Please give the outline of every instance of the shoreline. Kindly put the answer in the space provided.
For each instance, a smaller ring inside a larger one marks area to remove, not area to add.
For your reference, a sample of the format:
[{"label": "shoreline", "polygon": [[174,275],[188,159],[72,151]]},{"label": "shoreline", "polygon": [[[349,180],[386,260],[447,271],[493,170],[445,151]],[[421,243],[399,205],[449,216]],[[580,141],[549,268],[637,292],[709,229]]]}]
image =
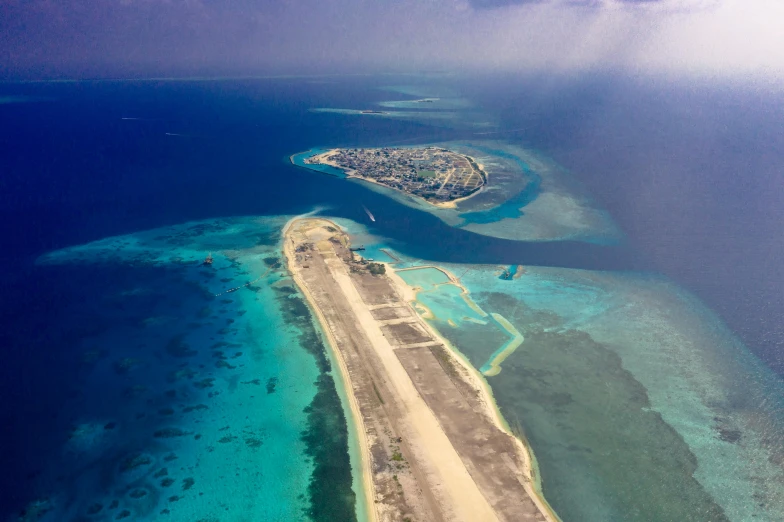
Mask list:
[{"label": "shoreline", "polygon": [[[460,153],[449,151],[466,157],[472,165],[476,166],[484,183],[473,192],[465,196],[452,200],[434,203],[422,197],[384,184],[367,177],[356,175],[354,170],[346,169],[333,162],[328,159],[334,152],[341,150],[340,148],[332,148],[320,153],[307,157],[307,159],[317,159],[316,165],[325,165],[341,171],[345,174],[345,179],[363,181],[408,197],[437,209],[455,209],[458,203],[463,202],[483,192],[487,187],[489,177],[482,164],[479,164],[473,157]],[[295,164],[294,157],[306,154],[314,149],[310,149],[307,151],[299,152],[289,156],[289,160],[292,165],[304,168],[322,174],[330,174],[310,167],[303,161],[303,165]]]},{"label": "shoreline", "polygon": [[337,342],[329,328],[324,327],[327,323],[325,318],[316,304],[313,297],[301,278],[298,271],[293,270],[291,243],[288,237],[288,233],[292,224],[302,217],[296,217],[289,220],[284,227],[281,236],[288,269],[291,276],[301,293],[305,296],[309,309],[319,324],[319,329],[324,333],[330,353],[330,358],[338,363],[338,369],[349,407],[349,414],[351,415],[355,430],[354,436],[359,446],[360,452],[360,461],[362,492],[355,492],[358,497],[362,495],[364,499],[365,512],[368,522],[378,522],[378,518],[373,497],[374,490],[370,468],[370,451],[365,434],[363,419],[359,409],[359,404],[351,386],[350,376],[344,359],[337,347]]},{"label": "shoreline", "polygon": [[[501,413],[493,396],[492,388],[484,377],[455,346],[442,336],[426,319],[422,321],[432,334],[447,346],[453,357],[468,373],[482,395],[482,400],[490,417],[494,420],[497,427],[512,437],[516,442],[518,453],[525,464],[524,471],[526,477],[525,486],[527,492],[545,515],[549,522],[561,522],[561,520],[546,500],[541,489],[541,479],[533,452],[529,445],[514,433],[510,426]],[[454,274],[442,267],[434,265],[425,265],[405,268],[397,270],[388,263],[382,263],[387,266],[390,277],[406,300],[414,302],[419,291],[404,281],[397,272],[431,268],[439,270],[450,279],[451,283],[460,288],[465,295],[470,293]]]}]

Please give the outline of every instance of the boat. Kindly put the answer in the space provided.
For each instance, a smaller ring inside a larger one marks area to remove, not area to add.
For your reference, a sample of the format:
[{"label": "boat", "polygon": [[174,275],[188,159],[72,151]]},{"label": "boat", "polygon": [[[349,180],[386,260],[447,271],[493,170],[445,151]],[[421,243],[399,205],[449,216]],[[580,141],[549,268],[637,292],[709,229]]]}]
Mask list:
[{"label": "boat", "polygon": [[205,259],[203,263],[204,265],[211,266],[213,262],[213,258],[210,252],[207,257]]}]

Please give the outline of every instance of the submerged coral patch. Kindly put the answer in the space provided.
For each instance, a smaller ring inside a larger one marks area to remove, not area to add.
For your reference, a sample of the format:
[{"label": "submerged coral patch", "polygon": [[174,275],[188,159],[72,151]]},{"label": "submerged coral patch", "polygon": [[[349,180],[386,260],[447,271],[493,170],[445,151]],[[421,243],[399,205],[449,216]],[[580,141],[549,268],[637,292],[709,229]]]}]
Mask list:
[{"label": "submerged coral patch", "polygon": [[[282,279],[279,234],[285,218],[232,218],[131,234],[53,253],[39,260],[43,264],[90,263],[92,273],[107,269],[104,310],[111,318],[86,333],[89,342],[75,353],[85,353],[90,379],[78,396],[117,405],[89,430],[90,437],[78,436],[73,440],[90,441],[79,454],[108,462],[85,472],[84,484],[96,476],[121,498],[113,501],[73,487],[61,494],[80,512],[58,511],[58,520],[83,519],[89,506],[99,501],[104,507],[95,517],[110,520],[128,510],[128,520],[163,518],[181,520],[239,518],[298,520],[314,505],[315,520],[355,520],[355,506],[344,416],[337,394],[316,402],[334,421],[324,427],[337,432],[326,440],[314,432],[312,444],[327,446],[313,458],[303,455],[308,444],[300,437],[316,417],[305,411],[322,389],[335,391],[330,369],[307,308],[289,284],[285,300],[274,285]],[[102,363],[105,354],[94,346],[111,346],[112,360]],[[103,379],[108,370],[117,386],[107,386]],[[209,253],[213,259],[210,267],[202,264]],[[194,514],[192,508],[203,502],[204,509]],[[249,408],[257,412],[248,419]]]}]

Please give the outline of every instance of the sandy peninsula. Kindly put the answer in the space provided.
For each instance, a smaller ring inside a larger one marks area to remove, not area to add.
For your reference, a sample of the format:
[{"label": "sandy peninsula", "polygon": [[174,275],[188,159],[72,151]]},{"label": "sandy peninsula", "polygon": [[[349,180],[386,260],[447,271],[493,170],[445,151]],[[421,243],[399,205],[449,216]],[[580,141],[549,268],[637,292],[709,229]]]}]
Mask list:
[{"label": "sandy peninsula", "polygon": [[509,434],[477,372],[457,356],[416,313],[410,303],[416,293],[386,265],[367,262],[351,253],[347,235],[333,222],[316,218],[297,218],[286,225],[284,249],[292,276],[306,297],[324,331],[343,378],[361,446],[363,479],[369,514],[373,521],[557,521],[531,485],[530,459],[520,441]]}]

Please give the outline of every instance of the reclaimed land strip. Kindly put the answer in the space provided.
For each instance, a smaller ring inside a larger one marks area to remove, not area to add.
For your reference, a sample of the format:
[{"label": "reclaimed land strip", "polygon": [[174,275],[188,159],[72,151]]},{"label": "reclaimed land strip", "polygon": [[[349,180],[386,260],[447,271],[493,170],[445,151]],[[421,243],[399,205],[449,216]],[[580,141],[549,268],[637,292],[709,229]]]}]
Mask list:
[{"label": "reclaimed land strip", "polygon": [[441,515],[438,500],[426,481],[422,480],[423,487],[419,486],[419,477],[423,472],[408,455],[408,433],[402,433],[403,412],[384,374],[378,357],[368,348],[370,341],[359,326],[347,298],[343,294],[326,263],[325,256],[314,244],[329,237],[329,231],[320,226],[326,222],[319,220],[299,219],[289,223],[284,234],[284,246],[289,268],[296,282],[306,296],[327,335],[344,380],[361,446],[363,480],[370,518],[383,522],[403,520],[407,517],[413,521],[443,521],[448,519]]},{"label": "reclaimed land strip", "polygon": [[[481,316],[488,318],[488,314],[471,299],[469,290],[460,283],[460,278],[441,267],[430,265],[394,270],[388,274],[399,295],[414,308],[422,308],[422,312],[419,316],[421,323],[442,346],[432,351],[441,362],[446,372],[453,376],[456,372],[461,373],[460,378],[455,380],[456,385],[465,385],[476,392],[476,397],[482,404],[484,412],[492,418],[494,425],[509,435],[517,447],[518,463],[510,463],[509,455],[504,453],[503,458],[517,474],[522,466],[522,483],[528,495],[535,503],[548,521],[559,521],[560,519],[541,493],[541,485],[535,459],[529,447],[524,441],[521,432],[516,436],[501,415],[494,400],[490,386],[477,370],[446,340],[424,319],[433,314],[417,300],[417,294],[422,289],[408,285],[400,276],[399,272],[418,269],[434,268],[442,272],[453,284],[461,289],[461,295],[465,302]],[[485,325],[482,321],[471,318],[465,318]]]},{"label": "reclaimed land strip", "polygon": [[364,486],[370,490],[369,509],[376,520],[556,521],[547,509],[541,509],[539,499],[532,499],[525,457],[520,454],[518,441],[499,427],[497,416],[490,411],[481,386],[401,296],[411,293],[410,288],[402,288],[394,275],[384,275],[385,266],[356,259],[349,249],[348,239],[335,224],[323,219],[309,218],[292,220],[285,232],[285,249],[291,271],[316,313],[341,364],[360,438],[364,438],[363,453]]}]

